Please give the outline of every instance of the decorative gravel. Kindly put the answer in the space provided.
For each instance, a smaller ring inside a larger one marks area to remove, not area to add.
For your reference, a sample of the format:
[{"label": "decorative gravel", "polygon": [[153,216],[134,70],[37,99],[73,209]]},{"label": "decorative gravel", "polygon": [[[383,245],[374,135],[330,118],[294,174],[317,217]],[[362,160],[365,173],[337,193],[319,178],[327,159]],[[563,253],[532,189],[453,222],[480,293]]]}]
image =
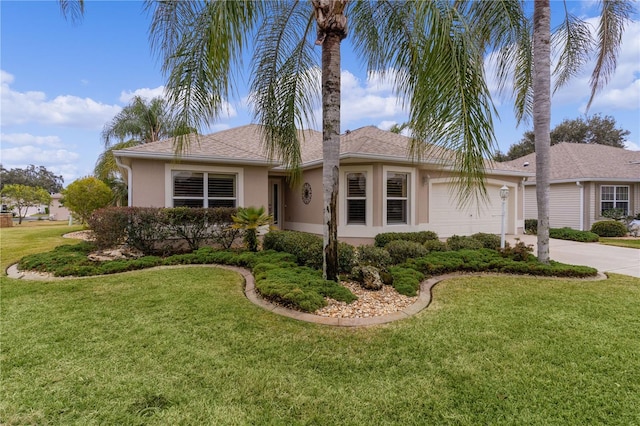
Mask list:
[{"label": "decorative gravel", "polygon": [[410,297],[399,294],[392,286],[385,285],[381,290],[375,291],[366,290],[358,282],[343,282],[341,283],[359,298],[350,304],[327,298],[328,305],[314,312],[315,315],[334,318],[366,318],[387,315],[402,310],[416,302],[417,297]]}]

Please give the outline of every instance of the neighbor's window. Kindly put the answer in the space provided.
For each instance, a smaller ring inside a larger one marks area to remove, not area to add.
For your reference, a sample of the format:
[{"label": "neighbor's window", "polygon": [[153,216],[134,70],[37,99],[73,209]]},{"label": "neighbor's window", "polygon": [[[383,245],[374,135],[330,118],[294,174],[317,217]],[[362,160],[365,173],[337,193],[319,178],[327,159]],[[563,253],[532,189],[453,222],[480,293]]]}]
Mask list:
[{"label": "neighbor's window", "polygon": [[408,224],[408,173],[387,172],[387,177],[386,198],[387,204],[386,208],[387,222],[389,224]]},{"label": "neighbor's window", "polygon": [[366,173],[346,173],[347,187],[346,204],[347,208],[347,224],[366,224]]},{"label": "neighbor's window", "polygon": [[173,179],[173,206],[176,207],[184,206],[189,207],[236,207],[236,175],[216,174],[204,172],[180,171],[173,171],[172,175]]},{"label": "neighbor's window", "polygon": [[624,215],[628,215],[629,209],[629,186],[601,186],[601,214],[607,210],[616,209],[623,209]]}]

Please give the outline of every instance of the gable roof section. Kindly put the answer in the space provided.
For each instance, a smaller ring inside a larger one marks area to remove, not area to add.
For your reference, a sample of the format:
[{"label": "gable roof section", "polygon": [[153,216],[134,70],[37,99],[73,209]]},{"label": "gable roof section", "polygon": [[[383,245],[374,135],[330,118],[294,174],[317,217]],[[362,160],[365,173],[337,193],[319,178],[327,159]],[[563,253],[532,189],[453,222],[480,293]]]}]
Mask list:
[{"label": "gable roof section", "polygon": [[[586,144],[564,142],[551,146],[551,167],[550,178],[552,182],[574,181],[578,180],[593,181],[615,180],[626,181],[640,181],[640,151],[634,151],[598,144]],[[514,160],[500,164],[510,165],[521,170],[529,170],[535,172],[536,164],[536,154],[532,153]],[[530,166],[523,166],[528,162]]]},{"label": "gable roof section", "polygon": [[[114,156],[122,158],[143,158],[147,159],[193,161],[208,163],[220,163],[254,165],[264,165],[284,170],[284,166],[276,159],[269,159],[266,154],[260,125],[251,124],[206,135],[188,135],[189,150],[177,157],[173,146],[174,138],[141,145],[127,149],[115,151]],[[423,158],[418,161],[411,160],[409,150],[410,138],[371,126],[367,126],[351,131],[346,132],[341,136],[340,159],[359,159],[379,162],[414,163],[435,165],[445,168],[452,168],[454,156],[451,150],[439,148],[426,152]],[[302,167],[313,167],[322,164],[323,153],[322,148],[322,133],[314,130],[300,131]],[[488,171],[500,171],[504,173],[526,176],[531,174],[531,170],[521,170],[508,164],[487,162]]]}]

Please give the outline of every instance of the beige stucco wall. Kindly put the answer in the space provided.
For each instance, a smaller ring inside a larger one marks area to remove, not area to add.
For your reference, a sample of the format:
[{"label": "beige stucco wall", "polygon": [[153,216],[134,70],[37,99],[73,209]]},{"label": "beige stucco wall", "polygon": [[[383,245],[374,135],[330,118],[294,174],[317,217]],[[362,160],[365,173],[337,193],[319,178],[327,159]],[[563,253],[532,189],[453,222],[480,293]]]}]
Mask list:
[{"label": "beige stucco wall", "polygon": [[[338,234],[341,241],[358,242],[370,242],[375,235],[382,232],[406,232],[424,230],[433,230],[445,237],[454,233],[463,234],[478,232],[499,232],[501,202],[498,196],[499,188],[505,184],[510,188],[510,196],[507,203],[506,234],[517,234],[522,232],[524,215],[522,178],[510,176],[493,176],[486,182],[492,203],[491,207],[481,207],[483,214],[476,214],[478,209],[472,205],[474,224],[468,224],[468,215],[463,217],[455,214],[459,209],[457,202],[450,192],[441,190],[431,193],[434,184],[450,186],[452,174],[434,169],[420,168],[404,164],[394,166],[380,163],[342,162],[340,170],[341,189],[338,200]],[[322,235],[323,210],[322,187],[322,168],[304,171],[302,183],[307,182],[312,185],[313,195],[310,204],[304,204],[301,199],[301,186],[285,189],[286,200],[284,229],[298,230]],[[409,194],[410,223],[385,226],[384,201],[385,176],[387,171],[410,172]],[[344,210],[346,188],[344,188],[345,176],[349,172],[365,172],[367,177],[368,192],[367,209],[371,211],[366,225],[357,224],[347,225]],[[442,206],[448,214],[439,214],[440,219],[456,220],[453,224],[444,227],[432,220],[430,211],[436,206]],[[435,193],[439,194],[437,199],[433,198]]]},{"label": "beige stucco wall", "polygon": [[132,206],[141,207],[165,207],[165,171],[164,162],[140,159],[134,159],[131,165],[132,173],[131,175],[133,192],[131,192],[132,202]]},{"label": "beige stucco wall", "polygon": [[170,163],[159,161],[140,159],[132,160],[132,205],[148,207],[171,207],[170,203],[167,199],[167,191],[170,191],[170,179],[166,178],[170,175],[167,166],[178,169],[183,168],[193,170],[211,171],[217,168],[230,168],[242,174],[242,184],[238,196],[239,207],[253,206],[266,208],[268,204],[268,167],[252,166],[236,166],[196,163]]},{"label": "beige stucco wall", "polygon": [[62,198],[62,194],[53,194],[52,197],[51,203],[49,207],[49,213],[53,220],[67,221],[70,215],[70,211],[60,203],[60,199]]}]

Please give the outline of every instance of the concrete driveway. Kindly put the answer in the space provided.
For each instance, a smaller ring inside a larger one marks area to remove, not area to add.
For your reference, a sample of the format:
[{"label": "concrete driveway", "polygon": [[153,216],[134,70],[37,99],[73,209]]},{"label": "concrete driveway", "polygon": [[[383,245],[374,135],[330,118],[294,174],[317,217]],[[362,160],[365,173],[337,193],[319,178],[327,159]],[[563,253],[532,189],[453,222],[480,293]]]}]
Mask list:
[{"label": "concrete driveway", "polygon": [[[640,250],[636,249],[611,246],[595,243],[582,243],[578,242],[554,239],[550,239],[550,259],[563,263],[578,265],[584,265],[596,268],[601,272],[609,272],[637,277],[640,277]],[[509,235],[506,240],[513,244],[516,237],[527,244],[532,244],[534,247],[534,256],[536,253],[536,243],[537,237],[534,235],[522,235],[518,236]]]}]

